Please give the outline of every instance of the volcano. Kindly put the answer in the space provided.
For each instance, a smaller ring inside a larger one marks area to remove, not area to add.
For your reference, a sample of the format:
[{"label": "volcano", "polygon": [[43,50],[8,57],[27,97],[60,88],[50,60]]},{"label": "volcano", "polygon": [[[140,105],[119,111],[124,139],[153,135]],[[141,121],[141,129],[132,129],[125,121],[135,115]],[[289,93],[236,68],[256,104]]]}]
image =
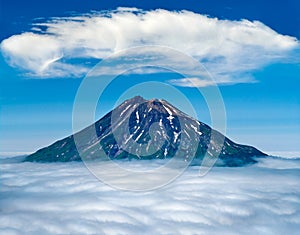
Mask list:
[{"label": "volcano", "polygon": [[235,143],[225,136],[202,122],[198,121],[181,111],[165,100],[159,99],[146,100],[139,96],[137,96],[125,101],[95,123],[75,134],[58,141],[47,147],[41,149],[25,158],[25,161],[46,162],[63,162],[99,159],[111,159],[115,160],[120,159],[138,159],[143,160],[148,159],[162,159],[176,157],[186,160],[191,158],[201,160],[206,155],[213,157],[217,157],[225,166],[239,166],[247,164],[255,163],[257,158],[266,156],[266,154],[251,146],[243,145]]}]

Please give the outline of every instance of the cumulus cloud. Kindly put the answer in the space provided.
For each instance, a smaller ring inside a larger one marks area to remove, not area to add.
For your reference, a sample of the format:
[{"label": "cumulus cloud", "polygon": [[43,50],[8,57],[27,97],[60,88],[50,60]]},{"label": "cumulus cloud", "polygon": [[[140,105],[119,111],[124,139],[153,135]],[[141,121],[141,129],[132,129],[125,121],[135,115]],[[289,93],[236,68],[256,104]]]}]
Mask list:
[{"label": "cumulus cloud", "polygon": [[[299,159],[266,158],[256,165],[238,168],[216,167],[204,177],[198,177],[199,168],[195,166],[189,167],[183,175],[172,183],[159,190],[141,193],[118,191],[100,182],[84,167],[83,163],[56,163],[44,164],[0,161],[0,234],[133,234],[258,234],[280,235],[285,234],[298,234],[300,224],[299,195],[300,184],[299,175]],[[149,169],[160,166],[161,161],[133,161],[120,163],[124,167]]]},{"label": "cumulus cloud", "polygon": [[162,45],[177,49],[194,57],[205,65],[211,74],[215,77],[217,82],[227,80],[231,83],[242,73],[258,68],[277,59],[284,58],[288,52],[298,46],[298,39],[280,34],[258,21],[249,21],[244,19],[239,21],[221,20],[189,11],[170,11],[161,9],[146,11],[134,8],[119,8],[113,11],[96,12],[84,15],[57,18],[53,18],[48,21],[34,24],[31,32],[26,32],[3,40],[1,44],[1,50],[11,65],[21,68],[39,77],[49,77],[53,76],[60,77],[82,76],[90,67],[82,63],[74,63],[73,59],[88,59],[93,58],[102,59],[117,51],[131,47],[146,45]]}]

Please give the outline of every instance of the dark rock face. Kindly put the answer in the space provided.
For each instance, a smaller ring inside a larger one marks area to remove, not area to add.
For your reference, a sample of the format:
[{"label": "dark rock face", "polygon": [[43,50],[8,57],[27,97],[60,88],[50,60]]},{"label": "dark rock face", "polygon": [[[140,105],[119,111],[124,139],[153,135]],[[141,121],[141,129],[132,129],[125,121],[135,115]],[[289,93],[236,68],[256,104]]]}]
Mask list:
[{"label": "dark rock face", "polygon": [[175,157],[186,159],[190,158],[199,159],[203,159],[205,152],[212,157],[219,157],[226,166],[238,166],[256,162],[255,157],[267,156],[265,154],[253,147],[234,143],[220,133],[212,129],[207,125],[192,118],[179,110],[166,101],[157,99],[149,100],[144,100],[142,97],[138,96],[124,102],[95,123],[74,135],[58,141],[51,145],[27,156],[26,161],[52,162],[58,161],[62,162],[73,161],[80,161],[81,158],[88,159],[134,159],[159,159]]}]

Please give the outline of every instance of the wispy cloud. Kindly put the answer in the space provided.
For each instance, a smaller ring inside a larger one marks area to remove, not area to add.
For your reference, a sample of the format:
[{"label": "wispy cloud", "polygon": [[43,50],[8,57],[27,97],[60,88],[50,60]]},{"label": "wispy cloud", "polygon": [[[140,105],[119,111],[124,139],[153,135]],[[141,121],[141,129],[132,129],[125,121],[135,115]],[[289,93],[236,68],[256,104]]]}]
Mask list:
[{"label": "wispy cloud", "polygon": [[[119,8],[113,11],[97,12],[84,15],[56,18],[40,23],[34,24],[31,32],[26,32],[3,40],[1,44],[1,50],[7,60],[11,65],[22,69],[38,77],[80,77],[88,71],[89,66],[84,64],[69,62],[73,59],[102,59],[118,51],[131,47],[147,45],[159,45],[171,47],[188,54],[203,63],[216,80],[216,82],[228,80],[229,83],[240,82],[234,80],[245,72],[254,70],[274,61],[284,59],[290,51],[298,47],[299,43],[297,39],[289,36],[281,35],[259,21],[242,20],[238,21],[222,20],[188,11],[169,11],[160,9],[148,11],[132,8]],[[248,76],[244,81],[250,80]]]},{"label": "wispy cloud", "polygon": [[221,78],[220,77],[217,81],[211,80],[213,79],[208,79],[196,77],[190,77],[178,79],[172,79],[168,80],[168,82],[174,85],[184,87],[203,87],[219,85],[228,85],[238,83],[252,83],[256,82],[254,79],[245,77],[241,79],[234,79],[226,78],[225,76]]}]

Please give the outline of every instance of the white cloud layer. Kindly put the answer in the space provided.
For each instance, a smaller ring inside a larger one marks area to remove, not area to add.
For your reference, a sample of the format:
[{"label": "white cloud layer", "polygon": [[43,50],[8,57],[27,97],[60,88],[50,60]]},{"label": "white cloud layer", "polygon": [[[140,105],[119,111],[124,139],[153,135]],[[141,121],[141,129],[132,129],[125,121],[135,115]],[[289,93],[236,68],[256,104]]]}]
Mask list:
[{"label": "white cloud layer", "polygon": [[[144,11],[134,8],[119,8],[114,11],[97,12],[85,15],[60,18],[53,18],[49,21],[33,25],[32,31],[13,36],[1,42],[1,50],[11,65],[21,68],[38,77],[72,77],[81,76],[89,70],[87,65],[73,64],[71,60],[81,58],[95,58],[102,59],[117,51],[131,47],[146,45],[159,45],[171,47],[188,54],[194,57],[205,65],[210,73],[214,76],[217,82],[226,80],[230,83],[234,83],[236,78],[245,72],[253,70],[273,61],[284,57],[290,51],[298,46],[298,39],[280,34],[258,21],[242,20],[238,21],[222,20],[188,11],[169,11],[160,9],[149,11]],[[245,81],[249,80],[248,76]]]},{"label": "white cloud layer", "polygon": [[[259,164],[248,167],[232,168],[217,167],[204,177],[198,177],[198,166],[191,167],[179,178],[174,182],[161,189],[144,193],[135,193],[115,190],[100,182],[84,167],[83,163],[56,163],[46,164],[14,162],[0,159],[0,233],[8,235],[13,234],[107,234],[111,235],[116,234],[207,234],[246,235],[261,234],[280,235],[284,234],[295,235],[299,233],[300,219],[299,195],[300,191],[299,159],[291,159],[269,158],[262,160]],[[131,167],[137,166],[145,169],[160,165],[160,161],[131,162]],[[127,163],[123,162],[124,168]]]}]

